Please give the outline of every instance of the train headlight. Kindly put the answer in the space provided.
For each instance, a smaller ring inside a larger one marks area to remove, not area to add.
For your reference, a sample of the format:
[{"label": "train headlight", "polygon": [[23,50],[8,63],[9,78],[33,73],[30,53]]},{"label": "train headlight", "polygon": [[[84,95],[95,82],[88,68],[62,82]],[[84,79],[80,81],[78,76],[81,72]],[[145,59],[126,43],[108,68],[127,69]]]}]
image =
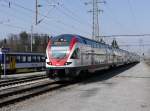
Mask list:
[{"label": "train headlight", "polygon": [[52,65],[52,62],[47,62],[47,64]]},{"label": "train headlight", "polygon": [[66,62],[65,65],[69,65],[73,62]]}]

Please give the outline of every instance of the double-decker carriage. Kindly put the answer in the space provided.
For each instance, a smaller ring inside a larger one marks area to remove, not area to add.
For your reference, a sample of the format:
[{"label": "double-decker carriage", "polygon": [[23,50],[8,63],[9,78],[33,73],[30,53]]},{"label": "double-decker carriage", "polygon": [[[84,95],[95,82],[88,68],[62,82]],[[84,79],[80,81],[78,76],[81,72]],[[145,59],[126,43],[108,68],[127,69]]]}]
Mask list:
[{"label": "double-decker carriage", "polygon": [[92,40],[78,35],[68,34],[64,34],[51,38],[47,46],[46,53],[47,58],[46,61],[46,68],[48,77],[52,78],[53,79],[67,79],[76,77],[83,74],[83,73],[80,72],[95,72],[95,71],[108,68],[112,66],[118,66],[129,63],[138,62],[139,62],[139,57],[137,54],[126,51],[118,48],[114,48],[107,44]]}]

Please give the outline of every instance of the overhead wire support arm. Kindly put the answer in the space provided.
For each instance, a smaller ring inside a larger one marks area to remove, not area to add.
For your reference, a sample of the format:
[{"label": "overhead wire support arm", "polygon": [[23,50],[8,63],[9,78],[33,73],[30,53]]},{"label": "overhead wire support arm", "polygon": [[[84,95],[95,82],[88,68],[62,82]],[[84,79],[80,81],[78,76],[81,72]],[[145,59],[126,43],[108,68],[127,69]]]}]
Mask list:
[{"label": "overhead wire support arm", "polygon": [[[89,2],[85,2],[85,5],[92,4],[93,7],[91,8],[93,9],[87,12],[92,12],[93,14],[93,21],[92,25],[93,23],[92,30],[93,28],[92,35],[92,39],[98,41],[104,41],[101,39],[104,39],[100,36],[99,31],[99,12],[103,12],[103,10],[100,10],[98,4],[100,3],[104,3],[105,5],[106,1],[93,0]],[[100,37],[102,38],[99,38]]]}]

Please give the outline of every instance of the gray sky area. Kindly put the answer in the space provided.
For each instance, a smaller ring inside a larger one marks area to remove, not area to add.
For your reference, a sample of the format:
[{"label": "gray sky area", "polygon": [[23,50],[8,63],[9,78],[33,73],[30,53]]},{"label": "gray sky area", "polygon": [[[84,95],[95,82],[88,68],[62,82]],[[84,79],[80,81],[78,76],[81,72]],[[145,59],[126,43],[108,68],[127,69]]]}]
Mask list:
[{"label": "gray sky area", "polygon": [[[35,0],[0,0],[0,39],[4,39],[8,35],[11,33],[16,34],[20,33],[21,31],[25,31],[30,32],[31,28],[31,25],[34,25],[33,31],[36,33],[46,33],[50,35],[56,35],[64,33],[69,33],[78,34],[90,38],[92,34],[92,13],[87,12],[92,9],[92,5],[85,5],[85,2],[89,2],[92,0],[37,0],[41,6],[39,9],[38,19],[42,22],[35,27]],[[150,0],[106,0],[106,4],[99,4],[99,8],[104,12],[99,14],[100,32],[101,35],[109,35],[140,34],[150,34],[150,21],[149,23],[150,17],[149,11],[150,9]],[[130,36],[126,37],[121,36],[119,37],[115,37],[121,47],[128,50],[133,51],[140,53],[146,52],[147,53],[150,48],[150,36],[134,37]],[[106,42],[110,43],[114,37],[104,38]]]}]

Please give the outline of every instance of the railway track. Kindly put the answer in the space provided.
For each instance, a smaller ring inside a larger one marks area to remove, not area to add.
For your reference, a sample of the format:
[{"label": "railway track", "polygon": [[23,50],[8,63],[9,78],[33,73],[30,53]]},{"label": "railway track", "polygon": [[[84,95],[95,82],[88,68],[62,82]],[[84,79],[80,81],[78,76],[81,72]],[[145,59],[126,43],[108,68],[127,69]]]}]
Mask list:
[{"label": "railway track", "polygon": [[35,75],[37,76],[33,75],[35,76],[30,76],[18,78],[5,80],[1,80],[0,83],[0,87],[5,87],[6,86],[18,84],[32,81],[43,79],[47,78],[47,76],[45,75]]},{"label": "railway track", "polygon": [[0,107],[2,107],[16,102],[24,100],[24,99],[32,97],[46,92],[49,91],[55,90],[63,87],[69,85],[68,83],[64,84],[58,84],[58,82],[52,82],[48,80],[44,82],[42,82],[34,83],[29,85],[19,86],[7,89],[1,90],[0,91]]}]

